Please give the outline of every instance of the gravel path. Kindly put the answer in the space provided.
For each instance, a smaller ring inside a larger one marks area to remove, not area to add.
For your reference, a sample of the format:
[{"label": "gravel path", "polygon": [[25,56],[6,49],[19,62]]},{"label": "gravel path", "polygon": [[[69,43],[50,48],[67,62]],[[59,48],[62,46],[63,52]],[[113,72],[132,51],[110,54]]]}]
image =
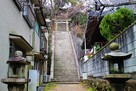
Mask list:
[{"label": "gravel path", "polygon": [[57,86],[51,90],[49,91],[87,91],[86,88],[85,88],[79,84],[57,84]]}]

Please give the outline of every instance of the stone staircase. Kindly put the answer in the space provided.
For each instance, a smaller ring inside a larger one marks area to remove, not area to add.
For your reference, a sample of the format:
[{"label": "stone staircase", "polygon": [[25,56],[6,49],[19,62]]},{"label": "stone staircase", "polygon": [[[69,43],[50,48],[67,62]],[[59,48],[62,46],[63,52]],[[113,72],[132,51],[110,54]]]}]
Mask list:
[{"label": "stone staircase", "polygon": [[54,76],[53,81],[58,82],[77,82],[79,81],[77,69],[75,60],[74,51],[73,53],[74,47],[73,48],[71,38],[70,36],[70,32],[68,31],[55,31],[54,34]]}]

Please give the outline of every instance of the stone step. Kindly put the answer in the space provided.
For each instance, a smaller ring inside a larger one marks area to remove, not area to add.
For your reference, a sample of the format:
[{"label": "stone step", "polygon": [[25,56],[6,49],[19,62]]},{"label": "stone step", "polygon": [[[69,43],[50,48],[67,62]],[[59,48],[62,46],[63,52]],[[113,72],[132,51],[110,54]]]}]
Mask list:
[{"label": "stone step", "polygon": [[57,82],[79,82],[79,79],[75,78],[70,79],[72,78],[53,78],[52,81]]},{"label": "stone step", "polygon": [[66,73],[58,73],[56,74],[55,72],[54,76],[73,76],[77,77],[77,74],[73,73],[74,74]]},{"label": "stone step", "polygon": [[54,45],[54,49],[55,47],[54,52],[55,53],[54,56],[55,60],[54,61],[54,76],[53,81],[60,82],[77,82],[79,81],[78,76],[77,70],[76,66],[75,61],[73,50],[73,49],[70,37],[69,32],[62,32],[58,31],[54,33],[54,41],[55,39]]},{"label": "stone step", "polygon": [[80,82],[78,81],[76,82],[56,82],[56,84],[80,84]]},{"label": "stone step", "polygon": [[60,78],[54,77],[56,78],[52,78],[56,81],[61,81],[59,82],[63,81],[72,82],[79,81],[79,79],[75,78],[65,78],[67,77],[63,78],[62,77]]},{"label": "stone step", "polygon": [[77,72],[76,71],[72,73],[73,72],[64,72],[66,71],[60,72],[56,71],[55,73],[54,71],[54,75],[60,75],[65,76],[63,75],[67,76],[71,75],[72,76],[77,76]]}]

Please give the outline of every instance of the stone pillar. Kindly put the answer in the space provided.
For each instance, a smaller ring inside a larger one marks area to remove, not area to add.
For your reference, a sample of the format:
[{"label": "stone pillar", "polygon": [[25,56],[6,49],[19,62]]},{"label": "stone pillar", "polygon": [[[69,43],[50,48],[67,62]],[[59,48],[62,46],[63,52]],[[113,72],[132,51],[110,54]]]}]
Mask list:
[{"label": "stone pillar", "polygon": [[26,73],[25,69],[26,65],[28,65],[31,63],[27,61],[26,58],[22,57],[23,55],[24,54],[20,51],[16,51],[13,57],[9,58],[7,62],[8,66],[9,64],[8,74],[8,78],[2,79],[1,80],[2,82],[8,85],[8,91],[24,91],[25,85],[26,83],[30,82],[30,79],[25,78],[25,71]]},{"label": "stone pillar", "polygon": [[66,21],[66,30],[69,31],[69,23],[70,22]]},{"label": "stone pillar", "polygon": [[110,48],[111,52],[107,53],[106,52],[102,58],[103,60],[108,61],[109,67],[109,74],[104,76],[104,79],[106,79],[110,82],[111,86],[111,91],[124,91],[125,85],[123,84],[127,83],[125,82],[131,78],[131,74],[125,74],[124,71],[124,60],[128,59],[130,58],[132,54],[128,53],[120,52],[119,49],[119,44],[117,43],[112,43],[111,45],[110,43],[109,50]]}]

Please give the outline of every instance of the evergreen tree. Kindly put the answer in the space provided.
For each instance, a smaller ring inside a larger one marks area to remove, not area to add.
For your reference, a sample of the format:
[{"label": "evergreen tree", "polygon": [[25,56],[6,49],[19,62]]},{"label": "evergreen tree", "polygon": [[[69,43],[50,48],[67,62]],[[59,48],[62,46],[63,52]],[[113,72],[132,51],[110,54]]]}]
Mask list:
[{"label": "evergreen tree", "polygon": [[135,19],[134,20],[134,15],[133,11],[130,10],[126,8],[122,8],[118,9],[115,13],[111,14],[107,14],[102,20],[99,27],[100,27],[101,30],[100,31],[101,35],[103,36],[108,40],[110,40],[116,36],[114,35],[116,35],[122,31],[132,23],[133,23]]}]

